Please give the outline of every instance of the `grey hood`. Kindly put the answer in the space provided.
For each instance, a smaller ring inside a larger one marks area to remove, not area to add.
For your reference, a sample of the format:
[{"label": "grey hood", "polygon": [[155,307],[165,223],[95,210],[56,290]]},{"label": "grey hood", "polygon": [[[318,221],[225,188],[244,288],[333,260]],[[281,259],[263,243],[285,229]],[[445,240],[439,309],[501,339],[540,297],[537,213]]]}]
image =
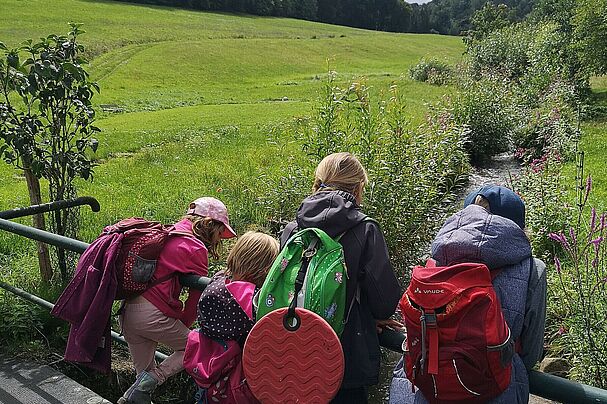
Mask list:
[{"label": "grey hood", "polygon": [[341,191],[328,191],[324,192],[318,192],[304,199],[296,214],[297,228],[302,229],[312,227],[318,227],[325,231],[329,236],[334,238],[344,233],[348,230],[360,223],[366,218],[365,214],[361,212],[360,208],[356,203],[355,197],[349,193]]},{"label": "grey hood", "polygon": [[516,264],[531,256],[531,248],[529,240],[522,229],[513,221],[490,213],[482,207],[477,205],[470,205],[449,218],[440,230],[432,244],[432,256],[440,266],[452,265],[456,263],[469,262],[477,262],[484,263],[490,269],[496,269]]}]

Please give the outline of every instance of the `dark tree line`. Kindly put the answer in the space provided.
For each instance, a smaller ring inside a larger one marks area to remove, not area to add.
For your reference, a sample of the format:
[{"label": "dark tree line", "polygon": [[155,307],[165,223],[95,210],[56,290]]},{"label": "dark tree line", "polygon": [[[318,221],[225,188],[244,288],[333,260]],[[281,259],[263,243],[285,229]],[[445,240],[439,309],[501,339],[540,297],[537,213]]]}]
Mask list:
[{"label": "dark tree line", "polygon": [[[409,4],[404,0],[118,0],[125,1],[179,7],[209,11],[222,11],[253,14],[258,15],[288,17],[383,31],[425,33],[435,33],[459,35],[470,28],[472,15],[486,4],[489,0],[435,0],[423,5]],[[520,20],[531,11],[534,0],[494,0],[493,3],[507,5],[510,11],[512,20]]]}]

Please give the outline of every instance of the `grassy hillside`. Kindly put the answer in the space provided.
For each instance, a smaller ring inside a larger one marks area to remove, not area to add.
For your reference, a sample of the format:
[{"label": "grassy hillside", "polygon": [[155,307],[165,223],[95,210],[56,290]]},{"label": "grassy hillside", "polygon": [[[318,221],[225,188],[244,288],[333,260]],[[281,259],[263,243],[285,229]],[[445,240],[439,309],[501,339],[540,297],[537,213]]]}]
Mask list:
[{"label": "grassy hillside", "polygon": [[[456,61],[463,50],[460,38],[440,36],[382,33],[296,20],[208,13],[104,1],[74,0],[0,0],[0,40],[13,47],[23,40],[53,33],[66,33],[68,21],[82,22],[87,33],[81,37],[91,59],[90,72],[102,88],[95,100],[97,106],[108,104],[117,105],[125,112],[113,115],[98,108],[98,125],[104,130],[100,135],[99,163],[94,182],[80,184],[80,193],[100,198],[103,212],[94,216],[85,214],[85,238],[93,237],[102,223],[130,214],[147,215],[166,221],[177,217],[187,201],[202,194],[216,194],[218,189],[233,211],[239,231],[250,222],[263,222],[263,213],[243,193],[258,195],[264,189],[263,176],[298,147],[289,138],[268,142],[270,124],[290,121],[293,117],[310,115],[329,68],[339,71],[342,84],[354,78],[363,79],[377,91],[382,91],[396,81],[409,100],[412,120],[416,122],[422,119],[426,103],[436,101],[447,90],[414,82],[407,78],[408,68],[423,56]],[[12,167],[2,164],[0,168],[0,209],[28,204],[24,181]],[[14,239],[1,235],[0,252],[14,253]]]}]

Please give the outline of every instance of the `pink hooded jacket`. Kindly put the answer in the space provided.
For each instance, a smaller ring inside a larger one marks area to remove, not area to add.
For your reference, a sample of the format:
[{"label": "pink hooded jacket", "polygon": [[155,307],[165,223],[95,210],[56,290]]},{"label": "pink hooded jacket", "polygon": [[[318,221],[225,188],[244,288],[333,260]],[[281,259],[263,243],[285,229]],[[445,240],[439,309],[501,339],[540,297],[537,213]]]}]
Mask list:
[{"label": "pink hooded jacket", "polygon": [[[181,236],[169,239],[165,245],[159,257],[154,277],[158,279],[170,274],[176,274],[167,280],[145,291],[142,296],[156,307],[168,317],[179,319],[187,326],[191,326],[196,318],[197,303],[201,295],[201,291],[190,289],[187,300],[183,303],[180,299],[182,288],[177,275],[182,274],[195,274],[201,276],[208,276],[208,251],[203,242],[194,237]],[[174,225],[176,231],[192,233],[192,224],[188,219],[184,219]]]}]

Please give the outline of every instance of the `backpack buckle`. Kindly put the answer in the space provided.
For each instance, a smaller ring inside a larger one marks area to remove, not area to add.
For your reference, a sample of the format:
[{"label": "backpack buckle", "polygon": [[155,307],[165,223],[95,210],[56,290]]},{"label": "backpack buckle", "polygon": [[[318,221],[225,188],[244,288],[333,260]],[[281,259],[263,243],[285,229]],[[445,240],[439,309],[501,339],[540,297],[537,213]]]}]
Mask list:
[{"label": "backpack buckle", "polygon": [[426,325],[426,327],[432,328],[436,328],[437,326],[437,318],[435,313],[434,312],[430,312],[430,313],[427,312],[422,315],[424,321]]},{"label": "backpack buckle", "polygon": [[311,258],[315,255],[317,251],[316,248],[312,248],[312,249],[309,248],[305,250],[302,255],[304,255],[302,256],[309,259]]}]

